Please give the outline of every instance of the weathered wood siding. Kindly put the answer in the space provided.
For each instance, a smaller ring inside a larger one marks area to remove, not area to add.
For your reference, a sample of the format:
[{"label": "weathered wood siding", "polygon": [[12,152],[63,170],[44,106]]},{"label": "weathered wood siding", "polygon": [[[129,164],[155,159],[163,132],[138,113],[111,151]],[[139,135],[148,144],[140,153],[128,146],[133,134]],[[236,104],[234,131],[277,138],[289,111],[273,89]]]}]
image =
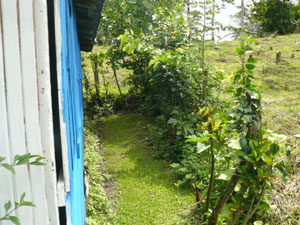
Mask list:
[{"label": "weathered wood siding", "polygon": [[[42,167],[32,166],[24,166],[16,167],[16,176],[3,168],[0,168],[0,215],[3,215],[3,205],[7,200],[18,201],[22,193],[26,192],[26,200],[32,200],[37,207],[24,207],[17,210],[16,214],[23,225],[59,225],[58,216],[54,152],[51,98],[49,61],[47,14],[47,0],[0,0],[0,155],[6,157],[8,162],[12,162],[14,155],[29,153],[41,155],[47,157],[47,165]],[[12,223],[1,221],[0,225],[7,225]]]}]

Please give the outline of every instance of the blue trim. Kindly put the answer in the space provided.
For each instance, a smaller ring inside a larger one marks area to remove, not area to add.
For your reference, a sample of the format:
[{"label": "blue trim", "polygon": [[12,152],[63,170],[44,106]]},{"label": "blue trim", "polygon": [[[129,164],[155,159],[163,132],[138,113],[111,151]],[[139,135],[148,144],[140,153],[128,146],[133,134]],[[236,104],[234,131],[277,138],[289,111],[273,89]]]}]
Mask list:
[{"label": "blue trim", "polygon": [[62,44],[61,55],[62,77],[62,92],[64,119],[66,126],[69,165],[70,185],[70,191],[66,196],[66,208],[67,218],[71,218],[71,225],[81,225],[85,224],[85,208],[84,189],[83,166],[83,113],[82,74],[80,48],[76,24],[76,19],[75,12],[72,0],[60,0],[61,28]]}]

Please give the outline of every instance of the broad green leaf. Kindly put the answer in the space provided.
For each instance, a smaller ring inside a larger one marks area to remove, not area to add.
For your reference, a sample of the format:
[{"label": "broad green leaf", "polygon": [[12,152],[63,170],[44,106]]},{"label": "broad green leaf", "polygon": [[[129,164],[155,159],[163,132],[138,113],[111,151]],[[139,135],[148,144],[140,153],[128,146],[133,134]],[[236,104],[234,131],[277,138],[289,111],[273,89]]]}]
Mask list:
[{"label": "broad green leaf", "polygon": [[173,118],[171,118],[168,120],[168,124],[171,124],[176,125],[178,122],[179,121]]},{"label": "broad green leaf", "polygon": [[238,55],[244,55],[245,53],[245,51],[244,50],[240,48],[236,48],[236,51]]},{"label": "broad green leaf", "polygon": [[200,142],[198,142],[197,145],[197,152],[198,154],[204,151],[210,147],[210,146]]},{"label": "broad green leaf", "polygon": [[21,155],[15,155],[14,160],[14,162],[16,162],[20,159]]},{"label": "broad green leaf", "polygon": [[185,178],[190,179],[192,178],[192,174],[187,174],[186,173]]},{"label": "broad green leaf", "polygon": [[0,155],[0,163],[6,159],[5,157],[1,157]]},{"label": "broad green leaf", "polygon": [[228,86],[224,92],[227,93],[233,93],[234,91],[234,87],[233,86],[229,86],[229,88]]},{"label": "broad green leaf", "polygon": [[228,146],[233,149],[240,150],[241,148],[240,140],[238,139],[231,139],[229,142]]},{"label": "broad green leaf", "polygon": [[255,58],[251,57],[248,58],[248,63],[252,63],[251,64],[257,63],[257,60]]},{"label": "broad green leaf", "polygon": [[272,145],[271,143],[270,150],[272,155],[274,155],[278,153],[280,149],[280,148],[277,144],[273,143]]},{"label": "broad green leaf", "polygon": [[20,225],[20,223],[19,219],[15,216],[10,216],[9,218],[11,222],[15,224],[16,225]]},{"label": "broad green leaf", "polygon": [[179,169],[179,171],[184,173],[189,171],[186,169],[188,168],[183,167]]},{"label": "broad green leaf", "polygon": [[33,161],[35,162],[31,162],[30,165],[34,165],[41,166],[46,164],[38,161]]},{"label": "broad green leaf", "polygon": [[262,159],[264,159],[264,161],[267,165],[271,165],[272,161],[271,158],[270,158],[267,156],[266,156]]},{"label": "broad green leaf", "polygon": [[223,208],[222,209],[220,216],[224,218],[230,218],[232,215],[232,211],[230,210],[231,206],[230,208],[229,204],[225,204]]},{"label": "broad green leaf", "polygon": [[18,160],[16,164],[18,165],[22,165],[27,163],[31,157],[31,154],[29,153],[22,155],[18,158]]},{"label": "broad green leaf", "polygon": [[156,63],[156,60],[155,59],[151,59],[149,63],[149,67],[150,67]]},{"label": "broad green leaf", "polygon": [[250,38],[250,37],[243,35],[241,35],[241,38],[246,41],[247,40],[251,39]]},{"label": "broad green leaf", "polygon": [[246,64],[246,68],[249,70],[253,70],[255,67],[255,65],[251,64]]},{"label": "broad green leaf", "polygon": [[234,76],[234,81],[239,81],[241,78],[242,77],[238,74]]},{"label": "broad green leaf", "polygon": [[203,138],[197,137],[191,137],[187,139],[186,142],[192,142],[193,143],[198,142],[202,142],[203,140]]},{"label": "broad green leaf", "polygon": [[23,193],[22,194],[20,198],[20,200],[21,204],[24,200],[26,193],[25,192]]},{"label": "broad green leaf", "polygon": [[221,173],[217,179],[222,180],[229,181],[235,172],[235,171],[234,169],[230,169],[226,171],[225,170],[222,174]]},{"label": "broad green leaf", "polygon": [[235,193],[236,192],[240,191],[241,185],[242,184],[238,183],[237,184],[234,189]]},{"label": "broad green leaf", "polygon": [[246,45],[245,47],[246,51],[252,51],[253,49],[250,45]]},{"label": "broad green leaf", "polygon": [[35,203],[34,205],[33,203],[28,201],[25,201],[21,204],[24,206],[28,206],[35,207]]},{"label": "broad green leaf", "polygon": [[246,115],[242,118],[244,118],[247,123],[253,122],[252,121],[252,116],[250,115]]},{"label": "broad green leaf", "polygon": [[10,164],[4,163],[3,162],[2,166],[14,174],[15,174],[15,170],[14,169]]},{"label": "broad green leaf", "polygon": [[173,168],[177,168],[180,167],[180,164],[178,163],[175,163],[171,164],[172,169]]},{"label": "broad green leaf", "polygon": [[9,201],[5,203],[4,206],[6,212],[10,209],[12,205],[11,202],[12,201]]},{"label": "broad green leaf", "polygon": [[256,43],[258,43],[258,40],[254,39],[251,39],[250,42],[251,44]]}]

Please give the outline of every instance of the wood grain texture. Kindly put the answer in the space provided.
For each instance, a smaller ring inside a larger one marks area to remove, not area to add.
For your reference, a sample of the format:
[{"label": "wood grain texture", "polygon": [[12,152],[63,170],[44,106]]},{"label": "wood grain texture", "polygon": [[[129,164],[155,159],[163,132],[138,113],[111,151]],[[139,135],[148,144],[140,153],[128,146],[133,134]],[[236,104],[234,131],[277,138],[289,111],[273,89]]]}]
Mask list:
[{"label": "wood grain texture", "polygon": [[[12,159],[14,155],[21,155],[27,152],[25,128],[24,107],[24,103],[21,68],[20,50],[19,27],[19,6],[16,0],[10,1],[1,1],[2,6],[3,38],[3,42],[5,47],[3,52],[4,58],[6,79],[7,109],[8,131],[9,136],[10,156]],[[29,179],[29,174],[26,166],[19,166],[15,168],[16,174],[13,178],[13,186],[14,196],[16,200],[19,199],[23,192],[26,192],[28,200],[32,199],[31,190]],[[33,224],[33,213],[31,208],[23,207],[16,211],[16,214],[21,221],[25,224]]]},{"label": "wood grain texture", "polygon": [[[27,147],[27,151],[32,154],[43,155],[41,143],[41,138],[40,129],[38,96],[37,77],[36,64],[34,31],[33,2],[32,0],[23,0],[19,2],[19,32],[20,42],[21,64],[23,91],[24,105],[25,127]],[[29,172],[32,194],[32,200],[36,206],[33,208],[33,224],[47,224],[47,211],[44,187],[45,183],[45,177],[44,168],[42,167],[31,166],[29,168]]]}]

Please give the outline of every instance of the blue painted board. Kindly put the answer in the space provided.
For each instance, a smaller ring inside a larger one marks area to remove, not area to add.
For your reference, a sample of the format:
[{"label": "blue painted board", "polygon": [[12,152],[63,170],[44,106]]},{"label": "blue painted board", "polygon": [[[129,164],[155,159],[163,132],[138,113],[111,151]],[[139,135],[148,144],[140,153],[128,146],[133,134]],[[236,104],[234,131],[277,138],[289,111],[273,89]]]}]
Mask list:
[{"label": "blue painted board", "polygon": [[84,195],[83,162],[83,113],[82,74],[80,48],[76,24],[75,12],[72,0],[60,0],[62,46],[61,53],[62,84],[64,120],[66,125],[68,151],[70,183],[70,191],[66,196],[66,209],[68,221],[68,224],[77,225],[81,225],[85,224],[85,202]]}]

